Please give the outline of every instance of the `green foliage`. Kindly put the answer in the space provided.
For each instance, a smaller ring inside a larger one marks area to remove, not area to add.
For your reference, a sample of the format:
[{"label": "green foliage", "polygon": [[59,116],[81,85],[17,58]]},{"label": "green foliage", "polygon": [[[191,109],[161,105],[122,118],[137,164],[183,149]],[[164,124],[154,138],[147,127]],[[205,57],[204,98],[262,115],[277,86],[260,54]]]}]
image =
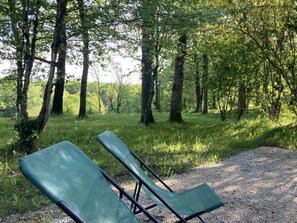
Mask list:
[{"label": "green foliage", "polygon": [[26,120],[28,121],[22,120],[19,124],[18,122],[15,126],[15,129],[18,133],[18,137],[17,141],[18,145],[15,147],[20,151],[18,152],[26,153],[30,153],[34,151],[34,148],[35,142],[38,137],[38,135],[36,131],[37,127],[37,123],[36,120]]},{"label": "green foliage", "polygon": [[67,91],[65,91],[64,95],[64,99],[63,108],[64,114],[71,115],[73,115],[78,114],[79,104],[79,93],[71,94]]},{"label": "green foliage", "polygon": [[30,183],[22,176],[17,176],[5,177],[1,176],[0,179],[1,188],[0,193],[1,200],[0,201],[0,218],[10,213],[16,212],[21,213],[25,212],[29,210],[35,210],[40,207],[49,204],[49,201],[43,195],[30,185]]},{"label": "green foliage", "polygon": [[44,91],[45,85],[45,83],[43,82],[35,82],[31,83],[28,93],[28,104],[27,102],[28,109],[28,113],[33,117],[38,116],[39,112],[40,112],[40,108],[42,104],[42,99]]},{"label": "green foliage", "polygon": [[9,79],[1,79],[0,77],[0,117],[8,117],[12,118],[15,117],[16,112],[15,105],[16,95],[14,87],[14,81],[13,81]]},{"label": "green foliage", "polygon": [[7,175],[9,169],[8,164],[7,162],[4,163],[0,162],[0,175],[2,176]]},{"label": "green foliage", "polygon": [[[112,112],[110,108],[111,104],[110,98],[113,94],[113,102],[115,107],[117,100],[116,96],[117,94],[118,85],[114,83],[101,83],[100,94],[99,96],[96,89],[96,83],[88,83],[87,102],[87,114],[103,114],[107,112]],[[80,91],[80,83],[76,81],[68,81],[65,85],[63,109],[65,115],[76,115],[78,114]],[[7,117],[14,118],[16,114],[14,85],[3,81],[0,85],[4,90],[0,92],[0,117]],[[139,95],[140,89],[140,85],[122,85],[122,92],[120,112],[138,112],[140,107],[140,99]],[[29,116],[37,116],[39,113],[45,86],[43,82],[35,82],[30,84],[30,88],[28,94],[28,110]],[[100,107],[99,105],[99,101],[100,99]]]},{"label": "green foliage", "polygon": [[0,126],[1,124],[0,133],[1,136],[0,141],[0,154],[2,154],[4,148],[6,148],[5,145],[9,145],[13,142],[16,137],[16,133],[14,130],[13,132],[15,121],[8,118],[0,118]]}]

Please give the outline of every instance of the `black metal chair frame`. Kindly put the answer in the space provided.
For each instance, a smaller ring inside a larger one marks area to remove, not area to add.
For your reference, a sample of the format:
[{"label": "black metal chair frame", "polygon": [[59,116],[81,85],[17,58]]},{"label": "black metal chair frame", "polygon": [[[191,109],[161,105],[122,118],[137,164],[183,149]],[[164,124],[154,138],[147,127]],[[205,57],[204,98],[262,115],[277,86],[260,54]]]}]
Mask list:
[{"label": "black metal chair frame", "polygon": [[[128,166],[121,160],[116,157],[114,157],[118,160],[129,170],[138,181],[135,186],[133,196],[133,197],[137,202],[139,199],[140,194],[142,187],[143,186],[144,186],[165,205],[179,220],[175,222],[177,223],[181,223],[179,222],[185,223],[189,220],[196,217],[203,223],[205,223],[205,222],[200,216],[200,215],[206,213],[204,212],[199,212],[189,216],[185,217],[183,217],[179,214],[161,197],[145,182]],[[174,192],[151,168],[145,164],[144,161],[139,158],[135,153],[128,148],[133,157],[140,163],[140,167],[145,169],[149,171],[168,191],[173,192]],[[131,208],[135,214],[136,214],[142,211],[141,210],[137,210],[137,207],[131,204]],[[152,204],[144,208],[148,210],[157,206],[156,204]]]}]

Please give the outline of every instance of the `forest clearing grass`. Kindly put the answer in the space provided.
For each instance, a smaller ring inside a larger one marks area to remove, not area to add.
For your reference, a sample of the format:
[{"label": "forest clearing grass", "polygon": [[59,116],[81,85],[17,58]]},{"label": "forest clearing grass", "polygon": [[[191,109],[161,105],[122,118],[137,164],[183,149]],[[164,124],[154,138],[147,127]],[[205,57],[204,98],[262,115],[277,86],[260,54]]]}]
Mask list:
[{"label": "forest clearing grass", "polygon": [[[139,114],[122,114],[92,115],[85,119],[78,119],[74,116],[51,117],[44,131],[37,142],[37,148],[43,148],[64,140],[69,140],[80,148],[95,162],[110,175],[123,180],[127,173],[120,163],[116,162],[114,158],[103,149],[96,140],[96,136],[107,129],[114,132],[137,154],[150,166],[162,176],[168,176],[187,171],[202,164],[216,162],[242,151],[262,146],[275,146],[287,148],[297,148],[297,128],[296,117],[289,115],[285,115],[276,123],[266,118],[264,114],[258,111],[252,111],[239,121],[232,117],[223,123],[218,113],[212,113],[205,115],[193,113],[183,113],[184,124],[175,124],[168,122],[168,113],[154,114],[156,123],[149,126],[145,126],[139,123]],[[16,137],[13,127],[15,121],[8,119],[0,118],[1,129],[0,148],[0,218],[8,214],[37,209],[49,203],[20,173],[18,167],[18,161],[22,154],[9,155],[9,146]]]}]

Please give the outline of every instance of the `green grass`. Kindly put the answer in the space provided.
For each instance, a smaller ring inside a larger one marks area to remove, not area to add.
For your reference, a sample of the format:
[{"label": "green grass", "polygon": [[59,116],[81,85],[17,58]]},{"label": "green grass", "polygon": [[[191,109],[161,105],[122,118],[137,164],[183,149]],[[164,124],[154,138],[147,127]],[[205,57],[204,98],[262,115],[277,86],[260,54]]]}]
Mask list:
[{"label": "green grass", "polygon": [[[216,162],[243,151],[264,145],[269,146],[277,146],[287,148],[297,148],[297,132],[296,117],[289,115],[284,116],[276,123],[269,120],[260,112],[254,111],[245,116],[239,121],[232,117],[223,123],[220,119],[219,114],[213,113],[206,115],[191,113],[183,114],[184,124],[175,124],[168,122],[168,114],[155,114],[156,123],[148,127],[139,123],[139,114],[124,114],[94,115],[82,120],[78,119],[74,116],[51,117],[44,131],[37,142],[37,148],[43,148],[63,140],[69,140],[79,147],[108,173],[117,178],[127,174],[122,165],[103,149],[95,139],[98,134],[108,129],[115,132],[124,142],[150,166],[162,176],[166,176],[187,171],[202,164]],[[13,130],[14,120],[0,118],[1,130],[0,147],[0,217],[16,212],[22,212],[37,209],[50,202],[40,195],[20,173],[18,169],[18,160],[22,155],[14,153],[11,157],[10,145],[17,136]]]}]

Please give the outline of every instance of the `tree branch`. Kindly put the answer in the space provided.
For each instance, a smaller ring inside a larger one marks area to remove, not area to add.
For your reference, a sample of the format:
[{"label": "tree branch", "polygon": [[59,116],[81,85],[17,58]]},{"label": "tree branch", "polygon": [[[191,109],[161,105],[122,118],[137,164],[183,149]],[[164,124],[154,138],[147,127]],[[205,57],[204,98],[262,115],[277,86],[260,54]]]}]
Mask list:
[{"label": "tree branch", "polygon": [[36,60],[49,64],[55,63],[54,64],[56,67],[57,65],[57,63],[55,62],[50,61],[39,57],[35,57]]}]

